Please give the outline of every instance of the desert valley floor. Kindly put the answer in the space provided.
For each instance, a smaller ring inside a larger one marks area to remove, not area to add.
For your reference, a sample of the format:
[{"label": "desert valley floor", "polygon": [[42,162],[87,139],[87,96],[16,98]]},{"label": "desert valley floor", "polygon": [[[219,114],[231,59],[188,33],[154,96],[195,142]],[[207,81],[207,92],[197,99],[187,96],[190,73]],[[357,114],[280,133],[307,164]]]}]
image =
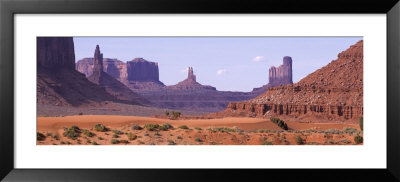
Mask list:
[{"label": "desert valley floor", "polygon": [[[37,132],[41,134],[42,138],[36,142],[39,145],[106,145],[302,145],[350,145],[355,144],[354,137],[362,133],[359,128],[358,124],[325,123],[309,123],[293,121],[288,120],[287,124],[290,130],[284,130],[280,128],[268,118],[231,117],[210,119],[181,119],[171,120],[166,118],[158,117],[124,116],[112,115],[76,115],[72,116],[48,117],[45,116],[37,117]],[[62,135],[75,125],[77,128],[77,137],[73,139]],[[94,126],[98,124],[105,126],[107,130],[97,132]],[[156,127],[159,126],[170,126],[166,128]]]}]

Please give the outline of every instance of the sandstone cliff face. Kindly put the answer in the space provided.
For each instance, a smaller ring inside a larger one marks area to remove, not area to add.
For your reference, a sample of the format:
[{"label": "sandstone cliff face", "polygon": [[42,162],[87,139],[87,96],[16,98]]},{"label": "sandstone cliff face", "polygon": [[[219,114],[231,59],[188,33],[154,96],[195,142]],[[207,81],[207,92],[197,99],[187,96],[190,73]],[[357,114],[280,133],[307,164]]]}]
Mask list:
[{"label": "sandstone cliff face", "polygon": [[148,101],[132,91],[127,87],[104,71],[103,64],[103,55],[104,54],[100,53],[100,49],[98,45],[97,45],[95,50],[94,57],[93,73],[88,77],[88,80],[98,85],[121,102],[129,104],[149,105]]},{"label": "sandstone cliff face", "polygon": [[292,85],[280,86],[269,88],[267,92],[255,98],[245,102],[230,103],[227,109],[218,115],[266,116],[289,115],[294,116],[311,115],[331,120],[349,120],[354,121],[363,115],[363,41],[360,41],[348,49],[338,55],[338,59],[333,61],[322,68],[310,74],[297,83]]},{"label": "sandstone cliff face", "polygon": [[54,38],[44,37],[37,37],[37,64],[45,68],[58,68],[75,69],[75,62],[74,45],[72,37],[58,37]]},{"label": "sandstone cliff face", "polygon": [[128,61],[127,64],[128,81],[149,81],[158,82],[159,80],[159,76],[158,63],[152,62],[150,62],[142,58],[136,58],[131,61]]},{"label": "sandstone cliff face", "polygon": [[269,70],[269,83],[271,87],[282,85],[292,84],[293,83],[292,78],[292,58],[288,56],[285,56],[283,59],[283,64],[278,67],[276,67],[272,66]]},{"label": "sandstone cliff face", "polygon": [[96,84],[89,82],[83,74],[75,70],[75,60],[73,38],[69,37],[58,38],[56,37],[43,37],[37,39],[37,103],[45,105],[70,106],[78,106],[90,104],[94,104],[105,101],[115,101],[117,100]]},{"label": "sandstone cliff face", "polygon": [[[154,62],[150,62],[145,60],[141,58],[136,58],[132,61],[125,63],[117,59],[103,58],[103,71],[105,72],[125,85],[132,90],[137,92],[146,91],[150,91],[159,90],[166,86],[159,80],[158,64]],[[78,61],[76,65],[76,70],[85,74],[88,78],[93,72],[94,62],[94,58],[85,58]],[[130,75],[130,80],[128,79],[128,75]]]},{"label": "sandstone cliff face", "polygon": [[[111,76],[118,80],[122,81],[127,79],[127,68],[125,63],[117,59],[103,58],[103,71],[107,73]],[[79,60],[76,64],[76,68],[79,72],[83,73],[88,77],[93,73],[94,59],[95,58],[86,58]]]}]

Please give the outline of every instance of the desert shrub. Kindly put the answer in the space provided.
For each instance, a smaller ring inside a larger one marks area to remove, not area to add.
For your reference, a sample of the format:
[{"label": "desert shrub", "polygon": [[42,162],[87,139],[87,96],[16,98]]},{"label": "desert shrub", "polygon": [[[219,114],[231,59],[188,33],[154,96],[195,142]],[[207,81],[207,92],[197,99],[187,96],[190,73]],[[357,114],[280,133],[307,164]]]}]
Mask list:
[{"label": "desert shrub", "polygon": [[159,128],[159,125],[157,124],[152,124],[146,123],[148,124],[145,124],[144,128],[149,131],[153,131]]},{"label": "desert shrub", "polygon": [[87,136],[88,137],[93,137],[94,135],[94,133],[93,133],[88,130],[82,130],[83,135]]},{"label": "desert shrub", "polygon": [[42,141],[45,140],[46,136],[43,134],[39,132],[37,132],[37,139],[38,141]]},{"label": "desert shrub", "polygon": [[157,136],[161,136],[161,133],[160,135],[158,131],[156,131],[154,135]]},{"label": "desert shrub", "polygon": [[176,145],[176,143],[174,141],[170,140],[166,141],[168,142],[168,145]]},{"label": "desert shrub", "polygon": [[330,129],[326,130],[322,133],[329,134],[340,134],[344,133],[340,131],[335,129]]},{"label": "desert shrub", "polygon": [[343,130],[344,133],[350,134],[357,133],[357,129],[356,128],[352,128],[344,127]]},{"label": "desert shrub", "polygon": [[81,113],[80,111],[79,115],[83,115],[82,111]]},{"label": "desert shrub", "polygon": [[180,136],[178,136],[177,139],[184,139]]},{"label": "desert shrub", "polygon": [[138,137],[136,135],[132,133],[128,133],[128,139],[130,140],[134,140]]},{"label": "desert shrub", "polygon": [[189,127],[185,125],[182,125],[177,128],[184,129],[189,129]]},{"label": "desert shrub", "polygon": [[81,130],[80,131],[79,127],[75,126],[71,126],[73,127],[69,128],[63,132],[63,136],[74,140],[80,136]]},{"label": "desert shrub", "polygon": [[114,135],[113,133],[112,138],[119,138],[119,135],[115,134]]},{"label": "desert shrub", "polygon": [[100,145],[98,143],[94,141],[94,142],[91,143],[94,145]]},{"label": "desert shrub", "polygon": [[282,120],[278,118],[272,117],[269,119],[274,123],[278,125],[278,127],[279,127],[285,130],[288,130],[288,127],[286,123]]},{"label": "desert shrub", "polygon": [[359,125],[362,132],[363,130],[363,117],[360,117],[359,120]]},{"label": "desert shrub", "polygon": [[61,141],[60,144],[65,144],[65,142],[63,141]]},{"label": "desert shrub", "polygon": [[179,112],[172,111],[172,119],[176,119],[180,117],[181,115],[181,113]]},{"label": "desert shrub", "polygon": [[138,143],[141,144],[145,144],[143,141],[139,140]]},{"label": "desert shrub", "polygon": [[68,141],[64,142],[69,145],[72,144]]},{"label": "desert shrub", "polygon": [[356,135],[354,138],[354,142],[357,144],[363,143],[363,137],[359,135]]},{"label": "desert shrub", "polygon": [[168,116],[169,116],[169,111],[165,111],[165,115]]},{"label": "desert shrub", "polygon": [[350,144],[351,142],[351,141],[347,139],[343,139],[341,140],[337,143]]},{"label": "desert shrub", "polygon": [[112,139],[111,142],[113,144],[117,144],[121,141],[114,139]]},{"label": "desert shrub", "polygon": [[261,144],[264,145],[272,145],[274,144],[270,141],[265,141]]},{"label": "desert shrub", "polygon": [[202,140],[198,137],[196,137],[195,140],[197,142],[202,142]]},{"label": "desert shrub", "polygon": [[103,125],[101,124],[96,124],[94,127],[95,131],[104,132],[109,130]]},{"label": "desert shrub", "polygon": [[130,142],[127,140],[120,140],[120,143],[128,144]]},{"label": "desert shrub", "polygon": [[47,132],[46,135],[47,136],[51,136],[54,135],[50,132]]},{"label": "desert shrub", "polygon": [[142,130],[143,128],[142,127],[138,125],[134,125],[133,127],[132,125],[132,130]]},{"label": "desert shrub", "polygon": [[122,131],[118,130],[112,130],[113,133],[117,135],[121,135],[124,134]]},{"label": "desert shrub", "polygon": [[105,140],[101,137],[98,137],[98,140]]},{"label": "desert shrub", "polygon": [[194,126],[194,129],[199,130],[203,130],[201,128],[196,126],[195,128]]},{"label": "desert shrub", "polygon": [[173,128],[173,126],[168,123],[164,123],[158,128],[161,130],[166,131]]},{"label": "desert shrub", "polygon": [[303,139],[299,136],[296,136],[295,140],[296,144],[300,145],[304,144],[304,143]]}]

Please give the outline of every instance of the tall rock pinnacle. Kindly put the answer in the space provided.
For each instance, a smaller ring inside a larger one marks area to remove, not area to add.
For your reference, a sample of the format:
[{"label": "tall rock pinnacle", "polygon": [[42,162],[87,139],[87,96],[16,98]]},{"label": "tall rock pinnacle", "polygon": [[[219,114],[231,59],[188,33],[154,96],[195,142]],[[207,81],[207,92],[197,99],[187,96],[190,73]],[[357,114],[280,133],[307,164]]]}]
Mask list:
[{"label": "tall rock pinnacle", "polygon": [[94,57],[94,65],[93,72],[102,72],[103,70],[103,55],[104,54],[100,53],[100,50],[99,45],[97,45],[95,50]]},{"label": "tall rock pinnacle", "polygon": [[193,72],[193,67],[189,67],[188,70],[188,80],[190,80],[196,82],[196,77]]}]

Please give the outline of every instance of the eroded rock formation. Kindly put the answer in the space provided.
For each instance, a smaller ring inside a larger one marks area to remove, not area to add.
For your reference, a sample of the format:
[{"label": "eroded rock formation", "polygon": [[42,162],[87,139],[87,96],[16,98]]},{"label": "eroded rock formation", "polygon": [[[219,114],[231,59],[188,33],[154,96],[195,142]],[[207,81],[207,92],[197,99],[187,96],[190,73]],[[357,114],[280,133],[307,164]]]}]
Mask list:
[{"label": "eroded rock formation", "polygon": [[268,91],[253,99],[243,102],[230,103],[227,109],[216,115],[229,115],[252,116],[269,116],[289,115],[297,117],[308,115],[331,120],[346,120],[355,121],[363,115],[363,41],[359,41],[348,49],[338,54],[338,58],[327,65],[310,74],[295,84],[291,85],[273,87],[268,89]]},{"label": "eroded rock formation", "polygon": [[167,89],[178,90],[190,90],[194,91],[211,90],[216,91],[216,88],[211,86],[199,84],[196,80],[196,75],[194,75],[192,66],[191,68],[190,66],[188,69],[188,77],[184,80],[175,85],[167,87]]},{"label": "eroded rock formation", "polygon": [[147,100],[143,98],[139,95],[135,93],[119,81],[114,78],[107,73],[103,71],[103,55],[100,51],[100,49],[98,45],[97,45],[95,50],[94,57],[93,73],[88,77],[88,80],[98,85],[112,95],[122,102],[130,104],[135,104],[146,105],[150,103]]},{"label": "eroded rock formation", "polygon": [[288,56],[285,56],[283,59],[283,64],[277,67],[272,66],[269,70],[269,83],[271,87],[282,85],[292,84],[293,83],[292,78],[292,58]]},{"label": "eroded rock formation", "polygon": [[[103,58],[103,71],[107,73],[111,76],[118,80],[122,81],[127,79],[127,67],[125,63],[117,59]],[[86,58],[79,60],[76,64],[76,68],[79,72],[83,73],[88,77],[93,73],[94,59],[95,58]]]},{"label": "eroded rock formation", "polygon": [[75,70],[75,59],[73,39],[72,37],[64,37],[60,38],[56,37],[37,37],[37,103],[45,105],[70,106],[78,106],[106,101],[116,101],[116,99],[97,85],[87,80],[87,78],[81,73]]}]

